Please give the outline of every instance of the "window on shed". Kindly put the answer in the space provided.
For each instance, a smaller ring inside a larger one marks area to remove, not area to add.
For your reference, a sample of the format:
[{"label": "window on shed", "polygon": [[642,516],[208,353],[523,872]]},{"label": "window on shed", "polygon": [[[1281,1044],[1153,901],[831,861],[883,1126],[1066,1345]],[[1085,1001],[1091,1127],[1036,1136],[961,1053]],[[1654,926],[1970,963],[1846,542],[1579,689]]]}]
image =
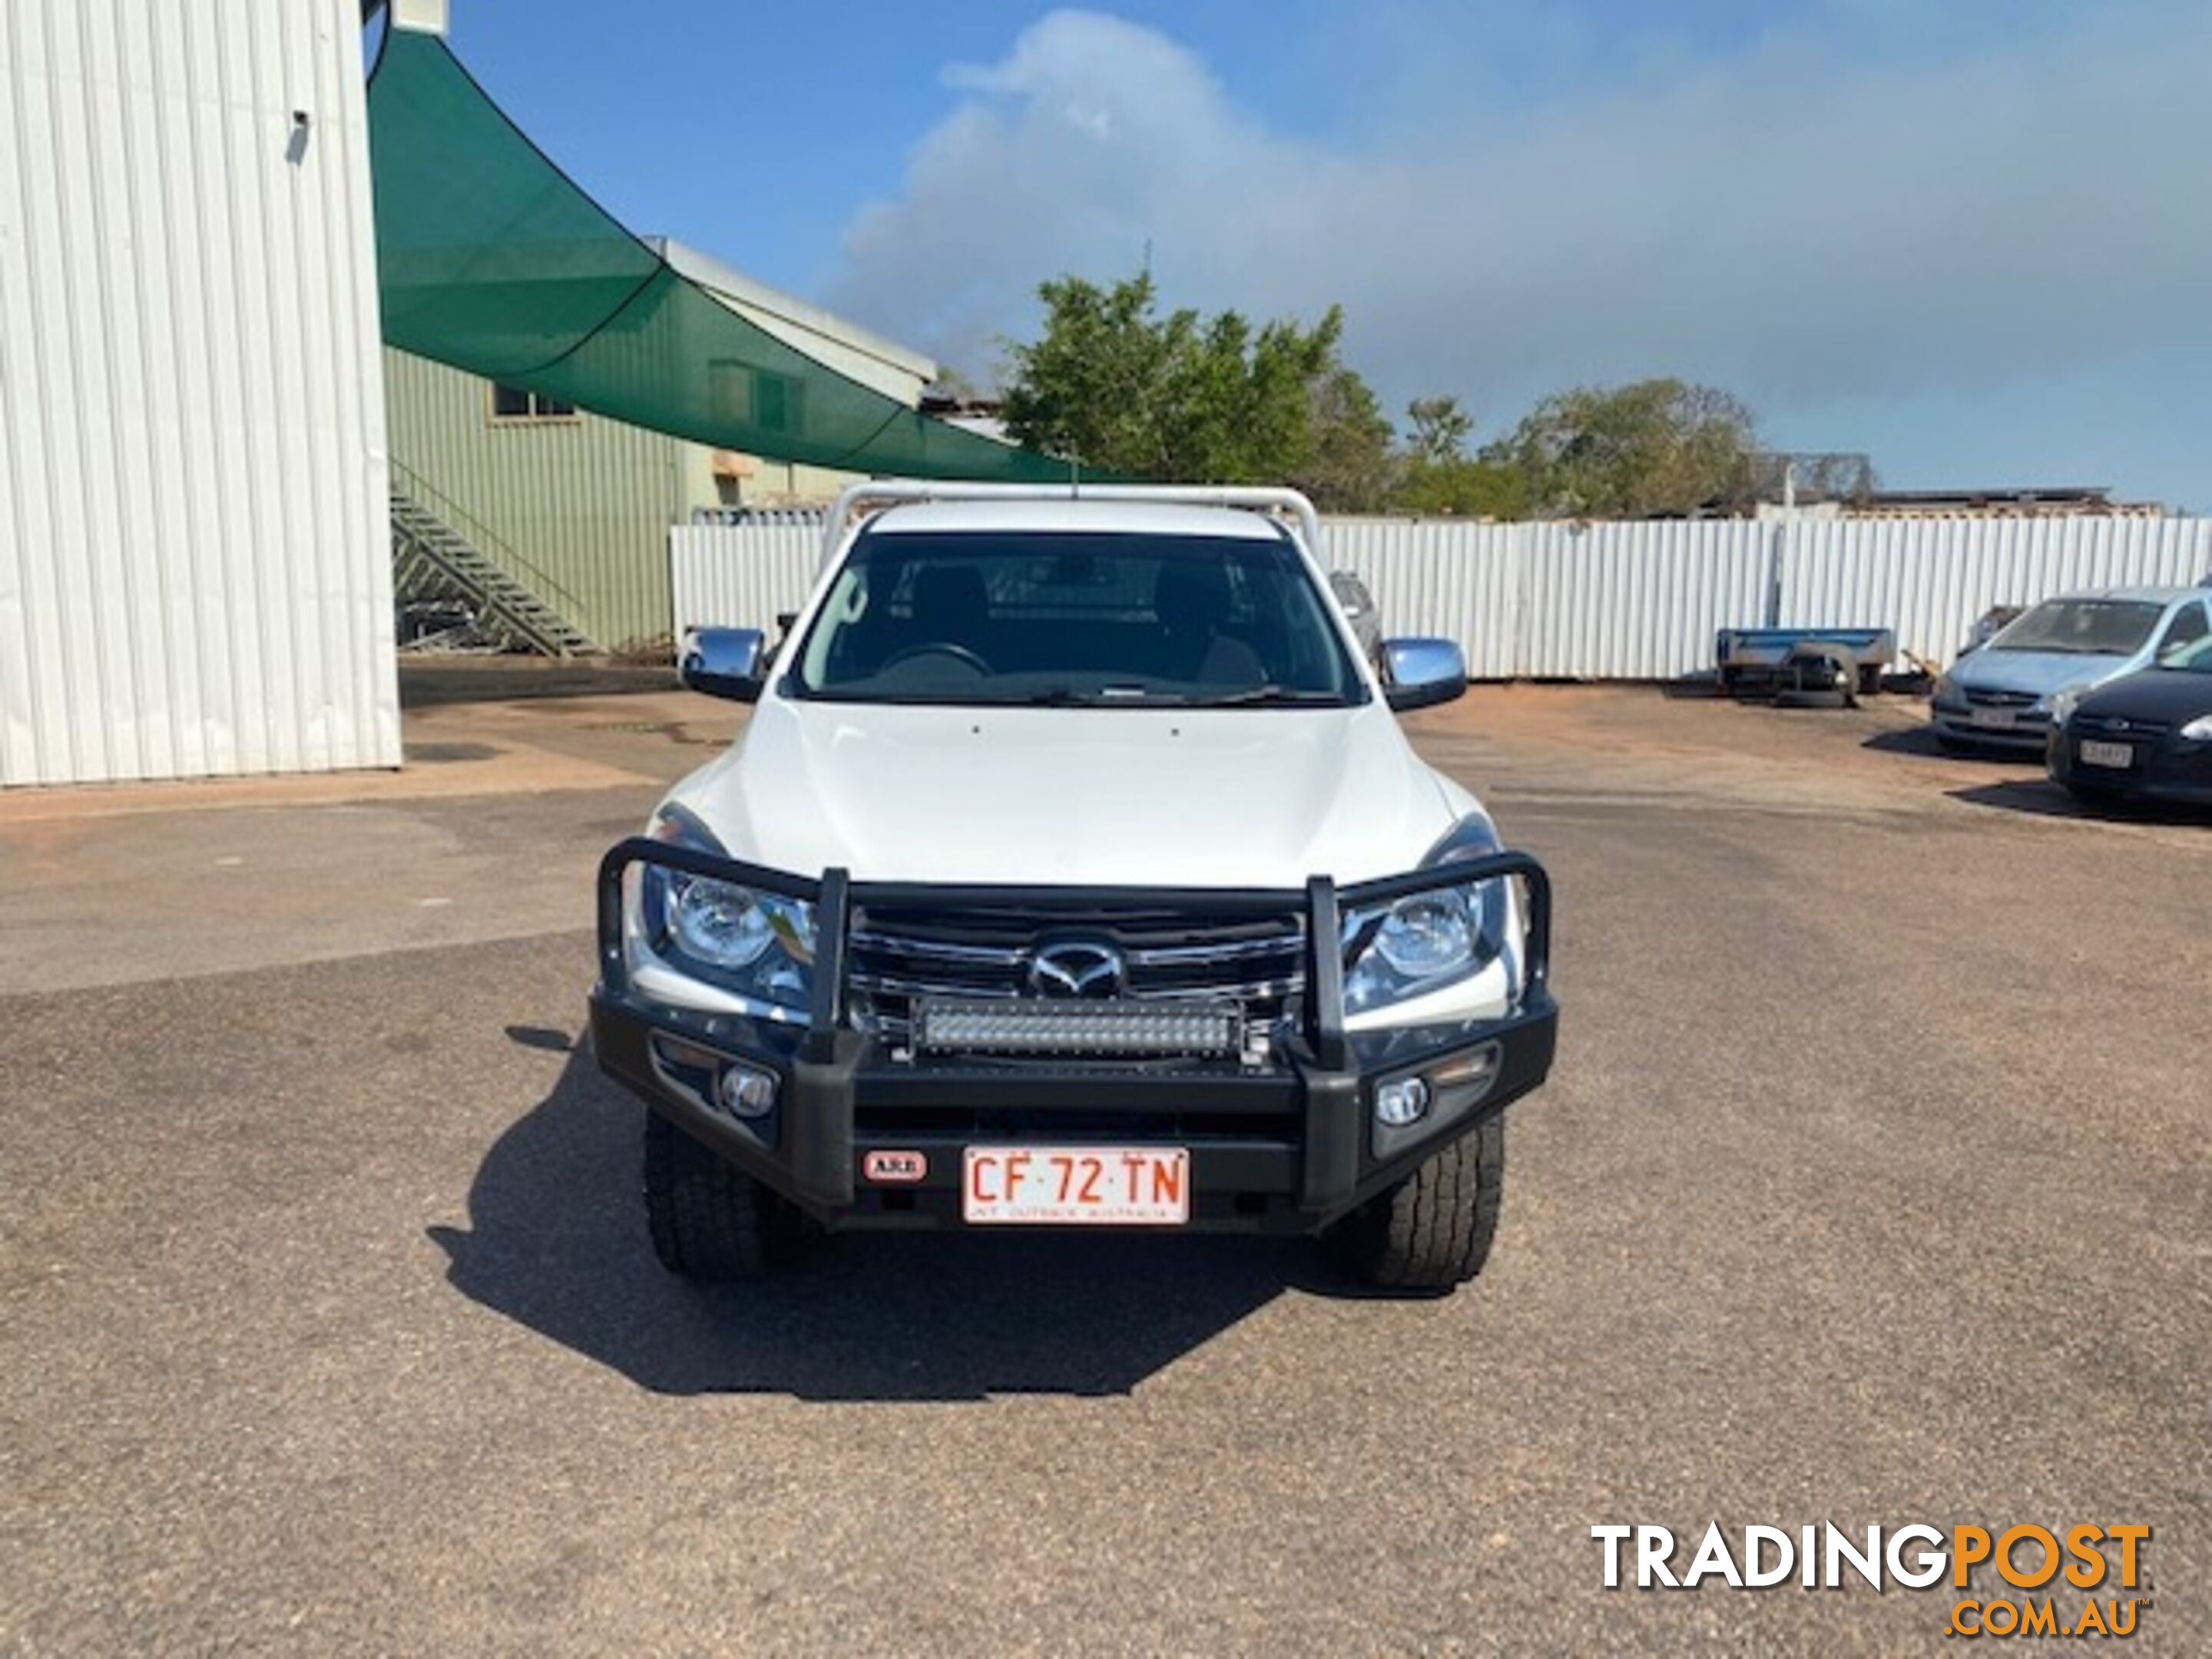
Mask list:
[{"label": "window on shed", "polygon": [[765,370],[743,360],[719,359],[708,362],[712,410],[717,421],[750,425],[770,433],[795,433],[802,428],[805,408],[805,385],[797,378]]},{"label": "window on shed", "polygon": [[494,382],[491,390],[491,406],[494,420],[507,422],[572,420],[578,416],[575,405],[538,392]]}]

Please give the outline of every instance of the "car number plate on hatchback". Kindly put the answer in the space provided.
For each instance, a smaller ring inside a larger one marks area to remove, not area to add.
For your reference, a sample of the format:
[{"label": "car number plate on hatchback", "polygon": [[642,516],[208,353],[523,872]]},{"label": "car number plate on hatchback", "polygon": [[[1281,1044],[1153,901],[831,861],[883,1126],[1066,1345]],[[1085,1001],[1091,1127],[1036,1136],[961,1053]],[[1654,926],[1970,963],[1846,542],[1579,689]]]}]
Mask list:
[{"label": "car number plate on hatchback", "polygon": [[1190,1191],[1188,1152],[1183,1148],[1095,1146],[969,1146],[963,1158],[962,1215],[970,1224],[1175,1225],[1188,1220]]},{"label": "car number plate on hatchback", "polygon": [[2082,763],[2105,768],[2124,769],[2133,765],[2133,749],[2126,744],[2084,740],[2079,744],[2078,757]]},{"label": "car number plate on hatchback", "polygon": [[1971,711],[1971,722],[1975,726],[1986,729],[2009,731],[2015,728],[2018,723],[2015,711],[2008,708],[1977,708]]}]

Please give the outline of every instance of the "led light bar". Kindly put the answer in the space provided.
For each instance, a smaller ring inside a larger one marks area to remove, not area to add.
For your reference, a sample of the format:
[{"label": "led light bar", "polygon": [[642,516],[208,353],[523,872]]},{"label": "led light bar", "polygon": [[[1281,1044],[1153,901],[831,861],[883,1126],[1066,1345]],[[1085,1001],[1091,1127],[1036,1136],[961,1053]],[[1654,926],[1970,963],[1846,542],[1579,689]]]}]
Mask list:
[{"label": "led light bar", "polygon": [[1234,1056],[1241,1052],[1241,1012],[1234,1004],[1139,1000],[966,1000],[923,998],[915,1004],[915,1040],[918,1050],[933,1053],[1144,1056]]}]

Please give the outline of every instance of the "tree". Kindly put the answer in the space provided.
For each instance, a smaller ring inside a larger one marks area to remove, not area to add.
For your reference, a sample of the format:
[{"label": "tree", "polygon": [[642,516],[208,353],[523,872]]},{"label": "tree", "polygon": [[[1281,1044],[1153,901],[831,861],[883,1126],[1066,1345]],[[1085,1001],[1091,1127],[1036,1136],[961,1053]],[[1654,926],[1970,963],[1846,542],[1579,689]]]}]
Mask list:
[{"label": "tree", "polygon": [[1464,450],[1475,422],[1454,395],[1440,395],[1414,399],[1407,407],[1410,432],[1392,484],[1390,505],[1397,510],[1422,514],[1515,520],[1527,516],[1530,504],[1525,481],[1516,468],[1494,459],[1469,458]]},{"label": "tree", "polygon": [[1542,400],[1507,438],[1484,449],[1482,459],[1517,471],[1525,483],[1531,510],[1539,515],[1626,518],[1684,514],[1717,505],[1736,505],[1753,499],[1758,446],[1753,415],[1741,401],[1715,387],[1659,378],[1613,388],[1583,386]]},{"label": "tree", "polygon": [[1413,399],[1407,410],[1411,430],[1407,447],[1408,459],[1413,462],[1439,465],[1463,459],[1465,442],[1475,426],[1473,417],[1463,410],[1455,396],[1441,395]]},{"label": "tree", "polygon": [[1166,366],[1172,349],[1166,329],[1152,319],[1153,288],[1148,276],[1103,289],[1080,278],[1066,277],[1039,286],[1048,319],[1042,337],[1033,343],[1008,346],[1012,374],[1005,390],[1003,410],[1010,434],[1019,441],[1104,470],[1148,475],[1160,462],[1154,412],[1164,398]]},{"label": "tree", "polygon": [[1392,448],[1393,428],[1374,393],[1357,373],[1338,363],[1310,391],[1310,450],[1305,462],[1287,471],[1286,477],[1325,513],[1373,513],[1388,505],[1398,469]]},{"label": "tree", "polygon": [[1439,461],[1414,459],[1405,461],[1393,489],[1390,505],[1396,510],[1412,514],[1507,520],[1526,519],[1531,512],[1531,498],[1527,478],[1516,466],[1498,460],[1463,456]]},{"label": "tree", "polygon": [[1156,285],[1147,272],[1103,287],[1072,275],[1045,282],[1037,290],[1047,311],[1042,331],[1033,343],[1011,343],[1003,414],[1015,439],[1100,471],[1166,480],[1215,483],[1302,482],[1334,511],[1378,506],[1387,486],[1390,427],[1363,380],[1340,361],[1342,311],[1334,307],[1311,328],[1282,319],[1256,327],[1235,310],[1205,318],[1191,308],[1158,315]]}]

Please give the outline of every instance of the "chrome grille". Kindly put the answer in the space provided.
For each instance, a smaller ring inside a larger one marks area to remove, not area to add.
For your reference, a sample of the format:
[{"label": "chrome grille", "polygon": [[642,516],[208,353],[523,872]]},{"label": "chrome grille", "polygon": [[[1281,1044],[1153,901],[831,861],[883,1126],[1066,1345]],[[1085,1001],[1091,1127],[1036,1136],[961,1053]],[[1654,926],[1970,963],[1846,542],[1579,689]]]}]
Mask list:
[{"label": "chrome grille", "polygon": [[1968,687],[1964,693],[1969,704],[1984,707],[2023,708],[2033,708],[2040,701],[2037,694],[2008,690],[1986,690]]},{"label": "chrome grille", "polygon": [[864,906],[856,908],[848,938],[847,982],[855,1024],[896,1042],[908,1038],[911,1001],[917,997],[1014,998],[1032,995],[1028,976],[1033,953],[1042,945],[1074,937],[1113,945],[1127,966],[1121,994],[1132,999],[1200,999],[1239,1004],[1247,1024],[1271,1024],[1304,984],[1305,922],[1300,912],[1236,920],[1202,919],[1156,909],[1075,909],[1033,912],[976,910],[955,913]]}]

